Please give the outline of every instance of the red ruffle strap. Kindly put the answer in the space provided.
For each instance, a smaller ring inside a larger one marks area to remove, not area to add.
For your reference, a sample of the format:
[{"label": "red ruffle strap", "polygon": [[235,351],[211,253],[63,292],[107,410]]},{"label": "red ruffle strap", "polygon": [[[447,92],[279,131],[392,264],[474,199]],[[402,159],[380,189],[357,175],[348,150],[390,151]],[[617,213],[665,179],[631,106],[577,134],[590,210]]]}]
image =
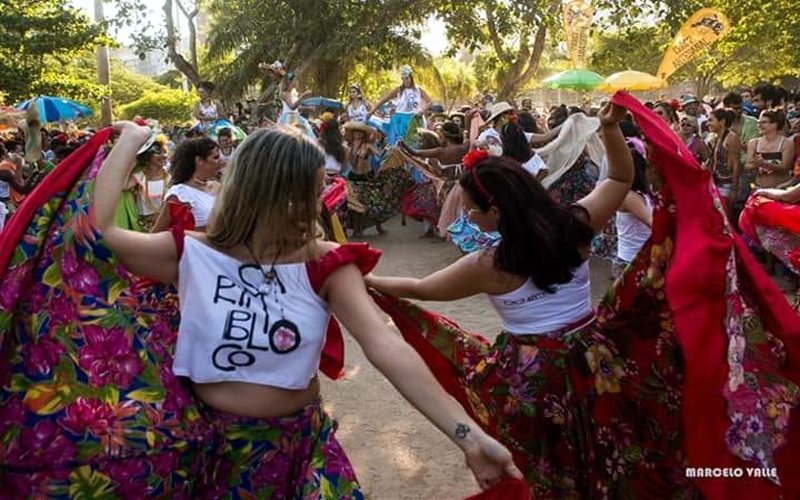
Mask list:
[{"label": "red ruffle strap", "polygon": [[170,218],[170,228],[174,227],[179,228],[185,231],[190,230],[194,230],[196,227],[196,223],[189,205],[176,199],[170,199],[167,201]]},{"label": "red ruffle strap", "polygon": [[[371,272],[377,264],[381,255],[381,251],[370,248],[367,244],[360,243],[356,244],[346,244],[328,252],[318,259],[307,263],[306,267],[310,283],[315,292],[319,293],[327,277],[340,267],[349,264],[355,264],[363,275]],[[343,376],[344,358],[344,343],[340,325],[334,317],[329,323],[320,363],[320,370],[331,379],[336,380]]]}]

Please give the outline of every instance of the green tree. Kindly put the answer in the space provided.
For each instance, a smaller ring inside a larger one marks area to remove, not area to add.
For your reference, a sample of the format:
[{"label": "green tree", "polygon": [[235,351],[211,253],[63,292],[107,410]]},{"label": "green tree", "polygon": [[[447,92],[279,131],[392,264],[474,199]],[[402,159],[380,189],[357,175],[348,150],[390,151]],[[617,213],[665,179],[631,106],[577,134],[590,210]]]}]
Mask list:
[{"label": "green tree", "polygon": [[91,83],[96,79],[86,80],[76,78],[64,71],[75,54],[91,47],[101,40],[103,27],[92,23],[88,17],[69,5],[68,0],[0,0],[0,86],[7,95],[8,102],[15,102],[39,94],[54,94],[79,99],[98,96],[103,88]]},{"label": "green tree", "polygon": [[364,0],[356,2],[322,2],[315,0],[274,1],[260,0],[214,0],[210,7],[213,18],[209,39],[209,60],[228,59],[231,63],[215,79],[229,95],[240,95],[252,84],[267,84],[261,79],[258,69],[259,63],[283,60],[296,74],[301,82],[326,95],[338,95],[343,89],[352,70],[361,64],[371,70],[387,69],[399,62],[419,63],[428,60],[418,42],[421,24],[432,9],[432,0]]},{"label": "green tree", "polygon": [[192,111],[194,103],[198,98],[194,93],[185,93],[179,90],[168,89],[155,92],[146,91],[140,99],[119,107],[116,112],[124,119],[132,119],[138,115],[144,118],[153,118],[165,125],[182,125],[192,121]]},{"label": "green tree", "polygon": [[655,74],[657,71],[665,48],[670,39],[668,31],[663,28],[653,25],[649,26],[639,25],[623,31],[596,31],[592,41],[592,49],[588,64],[589,68],[602,75],[608,75],[616,72],[630,69]]},{"label": "green tree", "polygon": [[442,57],[434,60],[432,65],[423,67],[418,73],[417,80],[426,90],[433,99],[441,103],[446,111],[452,110],[456,103],[468,101],[475,95],[478,89],[476,79],[472,67],[456,59]]},{"label": "green tree", "polygon": [[[485,55],[481,61],[482,66],[478,80],[485,86],[496,88],[500,99],[512,99],[529,80],[537,73],[542,55],[545,51],[548,33],[557,33],[561,22],[561,0],[531,0],[517,1],[495,0],[479,0],[474,2],[445,2],[439,6],[438,12],[447,24],[447,31],[451,46],[451,53],[463,47],[472,51],[491,51],[491,55]],[[486,77],[488,71],[494,75],[490,82]]]}]

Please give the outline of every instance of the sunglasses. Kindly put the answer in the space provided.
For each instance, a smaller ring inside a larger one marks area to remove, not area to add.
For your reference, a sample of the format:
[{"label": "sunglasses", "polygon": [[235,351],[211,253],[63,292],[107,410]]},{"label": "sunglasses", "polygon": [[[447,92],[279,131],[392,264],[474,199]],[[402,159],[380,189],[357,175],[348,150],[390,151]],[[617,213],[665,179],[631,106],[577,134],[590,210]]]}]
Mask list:
[{"label": "sunglasses", "polygon": [[695,125],[689,122],[681,122],[681,126],[684,127],[690,127],[695,128]]}]

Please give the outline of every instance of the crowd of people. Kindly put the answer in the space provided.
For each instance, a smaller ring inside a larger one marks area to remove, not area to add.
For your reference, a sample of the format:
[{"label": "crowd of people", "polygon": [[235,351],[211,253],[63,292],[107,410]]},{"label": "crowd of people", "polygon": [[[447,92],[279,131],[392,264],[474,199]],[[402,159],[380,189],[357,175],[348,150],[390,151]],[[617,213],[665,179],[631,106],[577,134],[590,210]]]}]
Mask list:
[{"label": "crowd of people", "polygon": [[[0,200],[9,210],[0,250],[0,337],[2,341],[0,405],[0,480],[21,497],[54,498],[87,483],[124,498],[364,498],[355,473],[335,436],[336,426],[321,404],[319,372],[338,379],[344,358],[339,320],[374,364],[409,402],[461,448],[482,490],[523,491],[533,498],[728,498],[732,488],[689,479],[685,467],[733,463],[780,470],[780,480],[750,478],[736,487],[764,499],[800,489],[785,467],[800,454],[790,415],[800,401],[800,379],[790,365],[796,352],[798,315],[772,299],[770,285],[734,250],[722,261],[705,248],[716,238],[733,248],[740,231],[755,252],[780,259],[789,271],[800,276],[800,117],[800,96],[766,83],[702,101],[694,96],[643,104],[624,94],[594,106],[538,108],[529,100],[495,102],[491,95],[447,113],[415,82],[412,67],[401,67],[400,82],[372,104],[354,83],[342,109],[321,104],[308,114],[292,72],[279,62],[260,66],[271,82],[254,105],[227,114],[209,82],[200,85],[195,127],[177,132],[140,119],[90,133],[42,132],[32,141],[18,133],[5,141],[0,169]],[[381,253],[362,243],[346,243],[396,216],[422,222],[421,237],[443,237],[461,249],[463,258],[422,279],[372,275]],[[503,324],[494,343],[402,298],[449,302],[484,293]],[[681,297],[693,304],[678,308],[673,288],[692,273],[678,265],[667,284],[673,260],[694,253],[719,282],[719,293]],[[615,281],[601,305],[590,303],[590,254],[610,259]],[[713,408],[694,392],[707,385],[696,366],[710,371],[729,409]],[[686,348],[704,336],[719,334],[720,353]],[[686,425],[700,414],[717,426],[700,436]],[[687,310],[704,305],[705,324],[687,322]],[[390,315],[403,336],[393,335],[373,303]],[[687,215],[705,221],[701,233],[686,219]]]}]

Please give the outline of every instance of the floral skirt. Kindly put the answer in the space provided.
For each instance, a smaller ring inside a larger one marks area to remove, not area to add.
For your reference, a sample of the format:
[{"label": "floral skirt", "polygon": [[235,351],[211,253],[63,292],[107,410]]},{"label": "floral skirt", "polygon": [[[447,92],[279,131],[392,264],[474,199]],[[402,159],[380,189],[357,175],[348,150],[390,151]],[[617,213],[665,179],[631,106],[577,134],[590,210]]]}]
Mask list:
[{"label": "floral skirt", "polygon": [[372,292],[377,304],[390,315],[408,343],[418,351],[446,390],[463,404],[481,426],[511,449],[531,488],[533,499],[593,498],[696,498],[696,490],[684,477],[682,410],[683,358],[676,336],[672,316],[664,295],[664,264],[672,252],[669,240],[660,248],[648,243],[598,307],[594,321],[588,318],[559,331],[534,335],[500,334],[494,343],[466,331],[448,319],[408,302]]},{"label": "floral skirt", "polygon": [[436,226],[438,221],[441,208],[435,186],[432,182],[429,181],[421,183],[416,183],[404,196],[402,202],[401,213],[420,221],[425,220]]},{"label": "floral skirt", "polygon": [[365,220],[364,227],[382,223],[394,216],[399,212],[404,194],[414,185],[407,169],[403,167],[393,167],[381,171],[370,180],[356,181],[348,181],[348,200],[346,212],[342,215],[346,217],[348,226],[354,227],[353,216],[361,215]]},{"label": "floral skirt", "polygon": [[590,159],[579,159],[564,175],[548,188],[548,191],[554,200],[564,205],[569,205],[578,201],[590,193],[594,188],[597,181],[596,168]]},{"label": "floral skirt", "polygon": [[290,416],[261,419],[239,417],[211,409],[206,409],[207,417],[215,424],[217,447],[211,482],[199,490],[198,498],[206,500],[217,499],[231,500],[255,498],[277,500],[364,500],[353,468],[335,436],[336,424],[322,409],[321,400],[317,400]]}]

